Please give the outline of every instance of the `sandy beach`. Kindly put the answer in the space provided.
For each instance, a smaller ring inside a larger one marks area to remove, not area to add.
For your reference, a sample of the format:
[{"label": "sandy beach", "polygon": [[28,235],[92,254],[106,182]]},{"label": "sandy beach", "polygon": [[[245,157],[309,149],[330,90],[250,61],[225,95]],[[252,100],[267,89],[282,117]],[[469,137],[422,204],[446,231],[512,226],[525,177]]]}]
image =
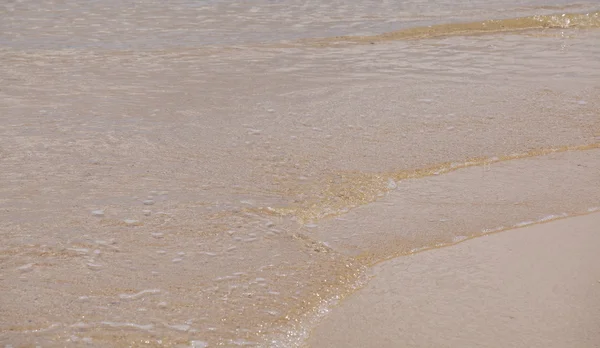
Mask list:
[{"label": "sandy beach", "polygon": [[[501,327],[497,319],[532,327],[537,318],[549,331],[530,336],[532,346],[541,335],[557,342],[585,334],[562,333],[547,314],[552,307],[581,330],[594,324],[575,304],[596,303],[584,280],[593,276],[593,250],[575,251],[578,244],[592,249],[596,242],[586,228],[571,237],[567,231],[537,244],[521,239],[468,248],[488,241],[503,240],[517,233],[511,229],[593,212],[600,207],[600,8],[596,0],[252,1],[209,0],[12,0],[0,6],[0,347],[302,347],[311,328],[324,319],[311,340],[315,344],[347,345],[333,341],[337,334],[356,341],[351,346],[385,345],[386,333],[370,338],[364,331],[346,326],[347,318],[336,314],[356,301],[358,310],[375,296],[392,301],[401,295],[413,301],[398,305],[395,313],[374,314],[359,325],[393,330],[402,321],[393,314],[416,312],[405,317],[416,346],[431,344],[420,340],[422,331],[434,340],[449,337],[453,328],[419,330],[435,320],[435,309],[453,311],[451,303],[489,305],[481,334]],[[396,282],[394,265],[412,262],[414,282]],[[513,319],[500,319],[506,300],[525,309]],[[503,230],[503,233],[447,248],[419,253]],[[571,301],[547,307],[557,299],[547,292],[550,287]],[[378,277],[354,296],[369,273]],[[380,279],[388,285],[389,294],[373,288]],[[571,269],[578,278],[556,285]],[[434,298],[445,304],[422,312]],[[325,316],[338,300],[348,299]]]},{"label": "sandy beach", "polygon": [[598,347],[600,343],[600,266],[598,248],[600,244],[600,212],[521,228],[473,239],[448,247],[430,250],[381,263],[372,270],[372,278],[365,287],[345,300],[331,311],[320,325],[314,329],[308,342],[310,347],[547,347]]}]

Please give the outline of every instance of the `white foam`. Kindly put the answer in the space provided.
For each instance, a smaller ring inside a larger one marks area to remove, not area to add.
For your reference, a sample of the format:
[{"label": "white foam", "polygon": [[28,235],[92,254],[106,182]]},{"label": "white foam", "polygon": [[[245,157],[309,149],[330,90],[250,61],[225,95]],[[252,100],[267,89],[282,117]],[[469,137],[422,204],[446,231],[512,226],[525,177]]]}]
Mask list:
[{"label": "white foam", "polygon": [[481,232],[484,234],[486,234],[500,231],[506,229],[504,226],[502,226],[498,227],[489,229],[483,229]]},{"label": "white foam", "polygon": [[259,135],[263,132],[261,130],[257,129],[250,129],[246,132],[250,135]]},{"label": "white foam", "polygon": [[221,281],[237,279],[239,277],[235,275],[229,275],[231,276],[228,276],[218,277],[213,280],[219,282]]},{"label": "white foam", "polygon": [[207,342],[198,340],[194,340],[189,343],[191,344],[190,348],[206,348],[209,346]]},{"label": "white foam", "polygon": [[119,297],[121,299],[134,300],[143,297],[144,295],[151,294],[157,294],[161,292],[161,290],[159,289],[146,289],[134,294],[120,294]]},{"label": "white foam", "polygon": [[322,301],[315,311],[305,315],[302,319],[283,331],[282,333],[270,337],[267,342],[262,342],[257,346],[261,347],[280,348],[299,347],[303,347],[305,342],[309,335],[311,329],[326,315],[330,312],[330,308],[339,301],[339,297],[335,296],[329,300]]},{"label": "white foam", "polygon": [[389,178],[387,183],[387,187],[389,190],[393,190],[397,188],[397,184],[393,179]]},{"label": "white foam", "polygon": [[561,213],[563,214],[555,215],[550,215],[543,217],[538,220],[538,222],[544,222],[553,220],[566,217],[569,215],[565,213]]},{"label": "white foam", "polygon": [[249,341],[242,339],[238,339],[230,341],[233,345],[240,346],[255,346],[256,344],[256,342]]},{"label": "white foam", "polygon": [[520,222],[514,225],[513,227],[517,228],[526,226],[531,225],[535,223],[534,221],[523,221],[525,222]]},{"label": "white foam", "polygon": [[123,327],[129,327],[147,331],[153,330],[151,329],[155,328],[153,324],[142,325],[138,324],[125,322],[126,323],[116,322],[104,321],[100,323],[111,327],[118,327],[116,328]]},{"label": "white foam", "polygon": [[76,323],[70,326],[73,328],[84,329],[91,327],[89,326],[91,325],[82,322],[78,322],[80,323]]},{"label": "white foam", "polygon": [[467,239],[469,238],[466,236],[454,236],[453,239],[453,243],[458,243]]},{"label": "white foam", "polygon": [[85,265],[89,266],[87,267],[93,270],[98,270],[102,268],[102,265],[100,264],[98,264],[90,262]]},{"label": "white foam", "polygon": [[34,263],[30,263],[26,264],[17,268],[17,270],[18,270],[22,272],[27,272],[32,270],[34,265]]},{"label": "white foam", "polygon": [[166,325],[167,327],[172,328],[179,331],[184,331],[184,332],[189,330],[190,329],[190,325],[182,324],[176,324],[174,325]]}]

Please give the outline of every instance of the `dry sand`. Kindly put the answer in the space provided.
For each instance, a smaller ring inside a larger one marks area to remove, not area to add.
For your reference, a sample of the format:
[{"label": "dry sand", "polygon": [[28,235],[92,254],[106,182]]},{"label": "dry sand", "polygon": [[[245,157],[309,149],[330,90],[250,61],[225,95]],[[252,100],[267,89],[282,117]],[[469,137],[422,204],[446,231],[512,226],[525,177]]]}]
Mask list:
[{"label": "dry sand", "polygon": [[600,347],[600,228],[600,213],[586,215],[507,231],[471,240],[450,247],[428,251],[382,263],[374,269],[375,277],[362,289],[348,298],[332,311],[312,333],[308,344],[312,347],[577,347]]}]

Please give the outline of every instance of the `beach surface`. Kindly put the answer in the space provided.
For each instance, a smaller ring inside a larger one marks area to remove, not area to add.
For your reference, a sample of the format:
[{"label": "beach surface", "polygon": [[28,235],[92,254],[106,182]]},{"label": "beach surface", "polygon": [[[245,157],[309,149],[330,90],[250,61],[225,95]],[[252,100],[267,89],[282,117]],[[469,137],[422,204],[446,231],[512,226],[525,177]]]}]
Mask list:
[{"label": "beach surface", "polygon": [[[590,213],[600,208],[600,8],[597,0],[486,0],[326,1],[114,0],[26,0],[0,5],[0,301],[0,347],[300,347],[330,308],[362,287],[372,265],[499,231]],[[449,278],[486,262],[470,262],[448,262]],[[470,274],[480,284],[496,286],[493,269]],[[530,278],[538,270],[516,268],[510,275]],[[425,259],[421,277],[433,276]],[[425,325],[430,321],[426,315],[413,323]],[[582,263],[577,274],[593,267]],[[393,283],[399,292],[412,289]],[[574,293],[573,302],[588,299]]]},{"label": "beach surface", "polygon": [[308,342],[311,347],[597,347],[600,343],[600,257],[597,249],[600,244],[600,213],[586,215],[520,228],[470,240],[449,247],[430,250],[381,263],[372,270],[372,278],[366,286],[335,307],[312,333]]}]

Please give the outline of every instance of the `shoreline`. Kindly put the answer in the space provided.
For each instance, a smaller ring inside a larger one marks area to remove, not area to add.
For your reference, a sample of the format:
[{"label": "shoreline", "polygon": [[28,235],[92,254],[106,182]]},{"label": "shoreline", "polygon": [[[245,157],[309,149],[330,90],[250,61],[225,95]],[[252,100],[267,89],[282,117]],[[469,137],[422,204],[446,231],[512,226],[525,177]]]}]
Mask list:
[{"label": "shoreline", "polygon": [[[583,28],[588,18],[568,13],[588,12],[598,28],[597,3],[531,0],[525,5],[506,0],[491,4],[483,1],[386,3],[297,3],[261,1],[249,3],[149,3],[134,8],[115,1],[101,4],[67,0],[69,6],[15,4],[7,8],[11,13],[5,37],[14,39],[10,47],[0,50],[3,106],[0,122],[0,232],[3,242],[0,252],[0,307],[6,314],[0,320],[0,342],[17,346],[142,346],[171,347],[258,346],[275,336],[280,347],[298,347],[328,310],[363,286],[371,266],[402,255],[453,244],[491,232],[557,217],[577,215],[600,205],[600,44],[600,30]],[[529,26],[532,14],[548,21],[560,9],[562,28],[506,32],[500,27]],[[480,19],[490,35],[469,34]],[[353,43],[339,41],[337,35],[349,35]],[[410,39],[431,32],[436,38]],[[316,48],[319,37],[333,38]]]},{"label": "shoreline", "polygon": [[346,298],[326,316],[312,331],[307,342],[307,347],[331,347],[350,346],[373,347],[425,347],[429,346],[444,347],[504,347],[508,346],[551,347],[577,346],[582,347],[595,347],[600,341],[600,263],[594,247],[600,240],[600,212],[593,213],[531,225],[464,241],[448,247],[429,250],[385,261],[374,266],[371,272],[374,276],[364,287]]}]

